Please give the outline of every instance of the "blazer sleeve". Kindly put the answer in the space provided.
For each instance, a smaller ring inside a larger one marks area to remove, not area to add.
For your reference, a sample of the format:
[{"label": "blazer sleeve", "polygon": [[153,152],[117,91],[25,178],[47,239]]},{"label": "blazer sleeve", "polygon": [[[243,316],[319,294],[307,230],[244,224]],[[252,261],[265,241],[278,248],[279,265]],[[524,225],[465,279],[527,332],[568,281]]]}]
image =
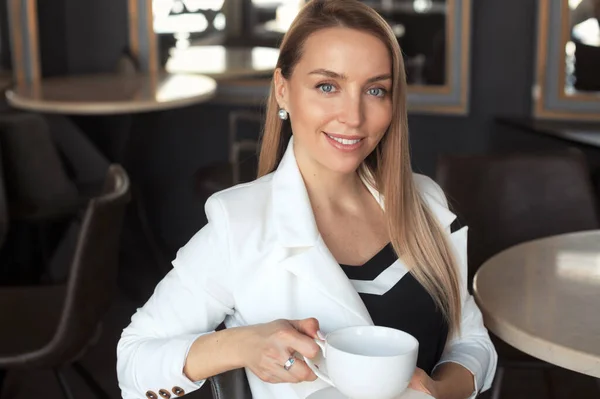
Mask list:
[{"label": "blazer sleeve", "polygon": [[[481,312],[468,290],[467,283],[467,234],[468,228],[464,227],[452,234],[449,223],[446,230],[448,239],[453,249],[455,258],[460,268],[460,287],[462,296],[461,300],[462,304],[460,328],[460,334],[456,334],[449,339],[443,354],[436,367],[447,362],[453,362],[461,365],[470,371],[474,377],[475,390],[469,399],[475,398],[478,394],[490,388],[495,375],[497,363],[497,353],[484,325]],[[431,182],[435,189],[436,202],[448,211],[448,203],[442,190],[435,182]]]},{"label": "blazer sleeve", "polygon": [[130,325],[124,329],[117,348],[117,373],[123,399],[145,398],[148,390],[160,398],[160,390],[164,390],[173,396],[181,396],[199,388],[205,381],[190,381],[183,373],[184,364],[191,345],[201,335],[213,332],[226,316],[233,314],[234,305],[230,268],[227,218],[219,199],[213,196],[206,202],[207,225],[194,235],[186,245],[179,250],[173,263],[174,267],[157,286],[147,303],[133,315]]}]

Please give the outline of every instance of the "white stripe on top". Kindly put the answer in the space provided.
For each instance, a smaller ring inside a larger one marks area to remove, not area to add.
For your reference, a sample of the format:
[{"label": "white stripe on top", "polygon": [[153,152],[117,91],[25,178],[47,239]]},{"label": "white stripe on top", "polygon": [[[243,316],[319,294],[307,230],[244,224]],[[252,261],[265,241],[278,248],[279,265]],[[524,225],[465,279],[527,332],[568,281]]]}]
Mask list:
[{"label": "white stripe on top", "polygon": [[358,293],[381,295],[383,295],[393,287],[405,276],[408,271],[404,264],[398,259],[391,265],[377,276],[374,280],[350,280]]}]

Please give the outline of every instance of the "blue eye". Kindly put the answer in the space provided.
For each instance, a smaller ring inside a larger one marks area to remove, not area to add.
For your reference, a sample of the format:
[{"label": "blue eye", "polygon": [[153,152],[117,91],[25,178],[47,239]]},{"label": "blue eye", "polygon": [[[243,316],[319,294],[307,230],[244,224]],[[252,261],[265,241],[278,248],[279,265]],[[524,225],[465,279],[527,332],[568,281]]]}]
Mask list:
[{"label": "blue eye", "polygon": [[368,90],[368,92],[369,94],[374,96],[377,97],[384,97],[387,92],[385,89],[379,88],[372,88]]},{"label": "blue eye", "polygon": [[323,83],[325,84],[320,84],[316,86],[318,87],[321,92],[329,94],[330,93],[334,92],[335,89],[333,85],[331,84]]}]

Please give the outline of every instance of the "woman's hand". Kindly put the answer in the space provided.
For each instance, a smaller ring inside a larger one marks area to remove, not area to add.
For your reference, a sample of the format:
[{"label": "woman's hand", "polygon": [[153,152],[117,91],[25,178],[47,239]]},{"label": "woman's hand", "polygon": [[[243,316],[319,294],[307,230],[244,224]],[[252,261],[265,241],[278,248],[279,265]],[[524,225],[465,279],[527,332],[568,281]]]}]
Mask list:
[{"label": "woman's hand", "polygon": [[271,383],[295,383],[305,381],[314,381],[316,376],[303,360],[296,358],[294,364],[287,370],[283,369],[285,362],[297,352],[308,358],[314,358],[320,349],[313,339],[317,337],[319,326],[318,320],[312,318],[301,320],[279,320],[264,324],[245,327],[239,343],[239,348],[243,366],[248,368],[263,381]]},{"label": "woman's hand", "polygon": [[409,386],[411,389],[425,393],[437,399],[439,398],[438,395],[437,383],[430,377],[429,377],[425,371],[417,367],[411,379]]}]

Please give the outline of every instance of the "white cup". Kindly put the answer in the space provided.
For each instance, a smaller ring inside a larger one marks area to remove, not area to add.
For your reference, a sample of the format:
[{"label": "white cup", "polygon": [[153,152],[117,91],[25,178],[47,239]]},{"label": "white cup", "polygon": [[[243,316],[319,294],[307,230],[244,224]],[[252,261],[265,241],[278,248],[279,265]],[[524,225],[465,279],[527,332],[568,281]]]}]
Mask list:
[{"label": "white cup", "polygon": [[317,365],[312,359],[304,358],[307,364],[319,378],[331,385],[347,397],[354,399],[393,399],[401,395],[407,388],[416,367],[419,343],[414,337],[405,332],[390,328],[375,326],[358,326],[340,329],[327,334],[325,341],[315,340],[322,350],[323,364]]}]

